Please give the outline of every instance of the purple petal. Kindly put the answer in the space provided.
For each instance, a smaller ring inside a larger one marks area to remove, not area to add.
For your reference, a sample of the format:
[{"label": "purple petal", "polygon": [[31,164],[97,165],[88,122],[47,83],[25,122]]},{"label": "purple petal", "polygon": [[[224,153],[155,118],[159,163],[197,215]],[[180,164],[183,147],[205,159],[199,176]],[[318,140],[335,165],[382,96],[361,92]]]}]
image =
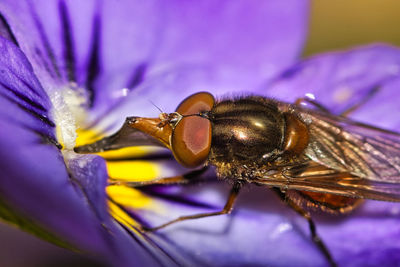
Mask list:
[{"label": "purple petal", "polygon": [[[314,266],[323,266],[327,263],[310,239],[310,234],[305,220],[283,205],[267,189],[250,187],[247,192],[241,194],[234,213],[230,216],[222,216],[183,222],[161,230],[157,242],[166,246],[173,244],[186,253],[193,254],[193,261],[204,265],[231,266],[264,264],[274,266],[289,266],[293,265]],[[337,113],[345,110],[377,88],[381,88],[361,108],[351,114],[351,117],[375,125],[395,130],[399,130],[399,108],[398,101],[400,50],[386,45],[374,45],[346,51],[317,56],[297,64],[272,83],[267,93],[277,98],[292,102],[308,93],[312,93],[320,103]],[[314,214],[319,233],[340,266],[354,266],[399,265],[400,259],[397,255],[400,251],[398,204],[375,201],[367,201],[352,214],[336,216]],[[147,214],[143,215],[151,225],[158,225],[178,216],[214,211],[224,206],[228,190],[227,185],[215,186],[205,184],[180,189],[173,187],[156,190],[166,195],[163,200],[162,194],[155,195],[168,210],[168,214],[156,216]],[[177,194],[183,199],[183,205],[176,201]],[[188,205],[185,199],[198,204]],[[170,195],[175,197],[172,202]]]},{"label": "purple petal", "polygon": [[[166,248],[174,247],[184,255],[190,255],[191,262],[200,266],[288,266],[295,264],[303,266],[322,266],[327,262],[311,241],[307,226],[302,218],[297,218],[269,189],[252,186],[248,186],[243,189],[231,215],[224,215],[180,222],[151,234],[157,243]],[[147,214],[146,219],[153,227],[182,215],[189,215],[220,210],[225,205],[230,185],[221,181],[218,185],[206,184],[187,186],[183,188],[171,190],[171,195],[176,196],[195,198],[203,203],[214,207],[188,206],[186,201],[180,205],[175,201],[159,199],[160,204],[168,213],[156,216]]]},{"label": "purple petal", "polygon": [[[101,114],[110,105],[124,99],[123,95],[127,92],[126,105],[115,111],[117,118],[123,119],[127,114],[143,115],[153,113],[153,107],[148,103],[148,99],[159,99],[155,102],[173,110],[178,102],[193,91],[206,90],[217,92],[252,90],[273,77],[292,62],[298,53],[303,40],[306,21],[306,1],[283,2],[259,2],[253,5],[243,1],[235,3],[208,1],[197,6],[180,2],[167,5],[157,1],[138,4],[130,1],[120,6],[105,1],[103,5],[93,2],[58,2],[36,1],[34,5],[29,2],[9,2],[0,3],[0,9],[9,22],[19,44],[32,63],[40,80],[48,92],[69,82],[75,82],[89,90],[96,114]],[[85,188],[85,199],[94,202],[105,203],[101,189],[92,186],[95,180],[98,187],[104,184],[102,168],[94,158],[86,170],[78,170],[80,160],[68,162],[74,176]],[[201,253],[209,253],[201,261],[213,264],[224,239],[217,235],[212,240],[212,245],[202,247]],[[142,251],[133,245],[123,246],[127,237],[117,230],[116,237],[122,243],[109,241],[125,260],[128,251]],[[255,221],[258,213],[245,212],[229,239],[236,242],[236,237],[244,238],[243,230],[248,218],[253,216]],[[104,219],[107,230],[121,229],[106,219],[104,206],[100,205],[93,208],[90,204],[88,208],[95,219]],[[198,252],[198,239],[204,235],[194,232],[187,240],[187,247],[177,244],[184,252]],[[259,258],[252,260],[253,250],[242,250],[243,263],[262,262],[265,258],[258,248],[256,252]],[[234,254],[227,251],[227,262],[234,263]],[[99,174],[93,171],[93,166],[99,166]],[[218,265],[224,265],[224,258],[219,258]],[[104,234],[104,228],[97,226],[97,230]],[[81,173],[89,173],[89,177],[82,177]],[[223,199],[223,195],[216,194],[218,200]],[[269,262],[279,262],[278,256]],[[178,255],[170,252],[171,248],[163,247],[169,253]],[[271,228],[265,227],[263,231],[268,232]],[[293,242],[289,237],[285,244]],[[305,255],[296,256],[307,260]]]},{"label": "purple petal", "polygon": [[[177,1],[175,5],[166,6],[163,10],[164,27],[155,35],[160,38],[158,46],[151,51],[152,56],[144,80],[126,97],[125,104],[119,106],[109,117],[115,122],[117,116],[137,115],[146,116],[154,115],[156,111],[149,101],[153,102],[164,110],[174,110],[179,101],[191,93],[202,90],[218,93],[253,90],[277,74],[297,56],[304,37],[306,21],[306,3],[300,1],[290,2],[274,1],[249,3],[245,1],[231,2],[211,1],[203,2],[199,5],[185,4]],[[112,84],[113,93],[123,95],[124,84]],[[106,99],[112,98],[109,94]],[[121,69],[118,73],[124,73]],[[106,103],[102,101],[100,105]]]},{"label": "purple petal", "polygon": [[[107,196],[104,188],[106,187],[108,176],[106,167],[102,158],[98,156],[90,155],[80,155],[70,152],[70,155],[64,155],[68,159],[68,166],[69,170],[73,175],[73,177],[81,189],[84,196],[91,210],[96,216],[97,222],[101,224],[102,229],[101,233],[104,243],[107,247],[107,251],[103,254],[113,265],[120,266],[128,266],[134,263],[145,266],[162,265],[168,266],[174,263],[164,252],[160,250],[138,233],[129,233],[123,226],[116,223],[109,214],[109,210],[107,202]],[[133,239],[131,235],[136,235]]]},{"label": "purple petal", "polygon": [[[32,69],[21,51],[5,39],[0,37],[0,48],[2,56],[0,60],[1,102],[0,120],[1,126],[1,166],[2,172],[1,187],[2,195],[7,203],[40,224],[44,227],[51,229],[63,236],[69,237],[67,241],[76,245],[81,242],[82,248],[93,247],[99,250],[98,239],[93,221],[92,215],[81,203],[82,199],[71,184],[60,152],[55,145],[54,124],[48,117],[49,100],[33,74]],[[83,235],[86,231],[90,235]]]},{"label": "purple petal", "polygon": [[[346,51],[323,54],[304,60],[291,68],[275,81],[271,85],[266,92],[270,96],[293,103],[297,99],[309,94],[314,95],[317,101],[333,112],[340,113],[357,103],[369,95],[372,96],[360,108],[350,114],[351,118],[376,126],[398,131],[400,126],[399,107],[398,102],[399,98],[400,74],[400,49],[386,45],[371,45]],[[319,232],[327,244],[340,266],[357,266],[398,265],[400,260],[397,255],[400,249],[399,232],[397,227],[399,220],[398,212],[399,208],[397,203],[389,203],[374,201],[368,201],[351,215],[333,218],[329,216],[320,218]]]},{"label": "purple petal", "polygon": [[400,52],[399,48],[381,44],[357,48],[347,51],[329,53],[313,57],[295,65],[281,75],[265,92],[269,96],[290,102],[294,102],[298,98],[304,97],[308,93],[313,94],[317,100],[333,112],[340,113],[359,102],[372,92],[376,91],[372,98],[350,115],[352,118],[378,126],[398,131],[400,124],[399,116],[395,116],[400,109],[396,98],[400,75]]},{"label": "purple petal", "polygon": [[[305,36],[308,1],[257,1],[253,3],[246,1],[204,1],[195,4],[178,1],[166,2],[157,0],[142,2],[128,0],[117,3],[105,1],[50,1],[40,0],[33,4],[29,1],[2,1],[0,8],[10,25],[21,47],[34,66],[37,74],[42,82],[52,78],[62,83],[72,81],[87,89],[90,94],[90,105],[94,105],[95,113],[100,116],[132,92],[132,96],[125,101],[131,112],[140,112],[148,114],[154,110],[148,100],[164,95],[156,104],[174,109],[180,99],[195,91],[202,90],[220,92],[252,90],[273,77],[292,62],[298,56]],[[132,110],[132,98],[136,103]],[[119,116],[126,116],[118,111]]]},{"label": "purple petal", "polygon": [[399,208],[398,203],[389,203],[374,201],[368,201],[353,213],[353,214],[339,218],[330,218],[331,223],[327,222],[320,228],[322,236],[329,241],[328,244],[334,256],[338,261],[339,266],[376,266],[380,265],[391,266],[397,266],[400,262],[398,255],[400,251],[400,232],[397,226],[399,223]]},{"label": "purple petal", "polygon": [[[74,248],[100,256],[109,262],[125,264],[129,262],[136,262],[146,264],[153,264],[158,261],[155,257],[150,257],[149,250],[130,237],[125,230],[111,220],[106,209],[106,196],[104,191],[107,175],[103,160],[98,157],[92,157],[80,158],[78,162],[63,156],[57,147],[54,135],[54,124],[48,117],[49,100],[34,75],[31,67],[22,52],[8,40],[0,37],[0,49],[2,56],[0,60],[0,123],[2,131],[0,131],[0,167],[2,171],[0,182],[0,189],[3,202],[20,216],[55,236]],[[68,171],[66,166],[64,160],[68,160]]]},{"label": "purple petal", "polygon": [[[266,188],[249,185],[243,189],[231,215],[224,215],[180,222],[150,234],[154,241],[166,250],[173,248],[189,258],[192,264],[222,266],[266,265],[271,266],[325,266],[329,264],[311,240],[310,233],[306,220],[300,216],[279,200],[274,193]],[[350,215],[328,215],[313,213],[319,234],[340,266],[375,266],[381,264],[397,265],[400,259],[396,256],[400,248],[398,223],[400,210],[397,203],[390,203],[375,201],[367,201]],[[214,185],[208,181],[196,185],[182,186],[168,186],[153,188],[157,193],[150,193],[154,201],[165,212],[159,213],[132,210],[134,214],[151,226],[157,226],[183,215],[190,215],[221,210],[225,204],[230,186],[223,180]],[[375,246],[379,242],[379,247]]]},{"label": "purple petal", "polygon": [[9,40],[15,44],[16,45],[18,45],[18,43],[13,33],[12,32],[10,27],[8,23],[4,17],[0,13],[0,36],[1,36]]}]

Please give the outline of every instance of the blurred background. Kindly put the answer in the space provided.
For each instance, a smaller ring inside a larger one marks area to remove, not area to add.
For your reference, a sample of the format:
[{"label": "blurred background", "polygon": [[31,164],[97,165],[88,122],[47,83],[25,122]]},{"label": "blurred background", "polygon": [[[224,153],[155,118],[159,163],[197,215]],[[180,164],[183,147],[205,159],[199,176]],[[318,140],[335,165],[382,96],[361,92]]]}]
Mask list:
[{"label": "blurred background", "polygon": [[310,19],[309,37],[307,41],[303,55],[307,56],[331,50],[344,49],[352,46],[376,42],[384,42],[400,46],[400,1],[396,0],[313,0]]},{"label": "blurred background", "polygon": [[[331,50],[344,49],[353,46],[375,42],[384,42],[400,46],[400,0],[313,0],[311,10],[309,36],[303,54],[304,57]],[[0,255],[0,266],[15,267],[30,266],[34,267],[67,266],[102,266],[96,261],[57,247],[0,222],[0,242],[1,246]]]}]

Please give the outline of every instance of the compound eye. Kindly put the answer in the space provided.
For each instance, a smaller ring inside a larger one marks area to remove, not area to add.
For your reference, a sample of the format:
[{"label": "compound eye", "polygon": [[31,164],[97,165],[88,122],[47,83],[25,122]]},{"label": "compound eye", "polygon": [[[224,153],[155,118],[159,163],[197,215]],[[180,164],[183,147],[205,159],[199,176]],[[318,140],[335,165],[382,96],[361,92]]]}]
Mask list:
[{"label": "compound eye", "polygon": [[202,165],[206,160],[210,151],[211,145],[212,128],[211,123],[208,119],[197,116],[190,116],[188,117],[183,117],[179,123],[178,123],[173,131],[171,139],[171,146],[175,159],[181,164],[186,167],[193,168]]},{"label": "compound eye", "polygon": [[210,151],[211,145],[212,129],[211,122],[207,119],[196,115],[206,111],[210,111],[214,105],[215,99],[209,92],[199,92],[188,97],[180,103],[176,110],[176,112],[184,116],[187,115],[195,115],[192,116],[183,117],[175,127],[172,134],[171,141],[171,148],[176,160],[184,166],[193,168],[202,165],[206,160]]},{"label": "compound eye", "polygon": [[206,92],[199,92],[188,97],[181,102],[178,107],[177,106],[176,112],[182,115],[186,115],[199,114],[200,112],[209,111],[211,110],[214,104],[215,100],[213,96],[210,93]]}]

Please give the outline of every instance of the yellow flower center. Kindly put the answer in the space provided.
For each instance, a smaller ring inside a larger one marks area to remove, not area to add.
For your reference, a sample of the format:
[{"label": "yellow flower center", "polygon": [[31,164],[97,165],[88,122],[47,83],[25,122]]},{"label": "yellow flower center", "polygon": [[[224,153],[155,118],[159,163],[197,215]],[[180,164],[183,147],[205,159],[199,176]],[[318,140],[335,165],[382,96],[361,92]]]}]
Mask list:
[{"label": "yellow flower center", "polygon": [[[108,202],[110,213],[115,219],[124,224],[133,230],[137,223],[127,214],[125,210],[135,211],[142,209],[148,209],[160,211],[160,205],[155,205],[155,201],[150,198],[137,189],[124,185],[123,182],[134,182],[151,180],[160,177],[160,169],[157,164],[140,160],[126,160],[133,158],[139,158],[154,150],[153,148],[137,147],[130,147],[112,151],[102,152],[97,154],[106,160],[107,171],[110,179],[114,182],[121,182],[121,184],[115,184],[107,186],[106,190],[111,201]],[[56,134],[58,142],[63,146],[63,155],[68,167],[68,160],[79,155],[72,151],[74,147],[92,142],[103,137],[104,133],[91,129],[87,130],[79,127],[84,124],[87,114],[87,110],[85,106],[87,98],[84,90],[72,84],[69,87],[55,92],[50,96],[54,109],[52,114],[56,124]]]}]

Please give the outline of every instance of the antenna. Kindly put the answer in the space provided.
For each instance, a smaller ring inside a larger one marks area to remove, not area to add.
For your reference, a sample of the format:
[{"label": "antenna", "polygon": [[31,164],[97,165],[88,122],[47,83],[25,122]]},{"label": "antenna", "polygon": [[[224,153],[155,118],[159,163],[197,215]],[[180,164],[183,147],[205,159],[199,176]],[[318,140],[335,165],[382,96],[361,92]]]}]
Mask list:
[{"label": "antenna", "polygon": [[160,108],[150,100],[148,100],[152,105],[158,109],[159,112],[160,110],[160,113],[164,113],[161,108]]}]

